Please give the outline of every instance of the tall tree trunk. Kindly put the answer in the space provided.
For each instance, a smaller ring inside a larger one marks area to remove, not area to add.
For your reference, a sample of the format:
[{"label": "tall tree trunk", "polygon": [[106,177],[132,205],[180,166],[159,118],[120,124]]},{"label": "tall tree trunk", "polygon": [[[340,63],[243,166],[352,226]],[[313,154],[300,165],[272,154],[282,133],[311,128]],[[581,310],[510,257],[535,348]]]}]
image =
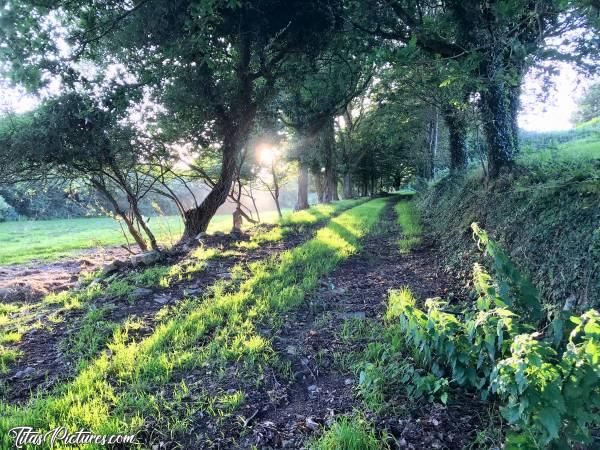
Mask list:
[{"label": "tall tree trunk", "polygon": [[334,181],[333,196],[333,200],[335,201],[339,201],[340,199],[338,189],[338,185],[339,185],[337,176],[335,176]]},{"label": "tall tree trunk", "polygon": [[463,113],[454,106],[448,105],[443,111],[444,119],[448,128],[449,134],[450,168],[450,175],[456,175],[460,173],[466,168],[467,162],[467,148],[466,144],[467,132],[467,124]]},{"label": "tall tree trunk", "polygon": [[488,78],[486,89],[482,93],[482,112],[483,124],[488,150],[488,173],[491,178],[497,178],[504,168],[511,168],[514,164],[517,152],[515,139],[516,111],[512,111],[517,103],[511,101],[511,92],[515,93],[515,87],[511,88],[503,78],[504,74],[499,70],[494,70],[494,61],[487,72]]},{"label": "tall tree trunk", "polygon": [[226,201],[236,173],[238,159],[242,149],[246,142],[256,114],[257,105],[252,99],[252,79],[249,68],[251,53],[249,36],[242,33],[239,37],[238,42],[239,62],[236,68],[236,75],[239,86],[238,95],[235,104],[239,105],[233,116],[225,111],[221,113],[221,119],[226,126],[225,136],[222,148],[221,168],[219,178],[207,196],[198,207],[185,211],[184,216],[184,231],[180,242],[192,242],[199,233],[206,231],[210,222],[220,206]]},{"label": "tall tree trunk", "polygon": [[324,198],[325,186],[323,173],[319,172],[321,171],[312,170],[313,179],[314,179],[317,196],[318,202],[323,204]]},{"label": "tall tree trunk", "polygon": [[431,119],[429,125],[429,165],[428,169],[427,178],[434,178],[435,161],[437,153],[438,144],[439,138],[438,136],[439,132],[439,113],[437,107],[433,107],[432,110]]},{"label": "tall tree trunk", "polygon": [[352,180],[351,173],[349,170],[344,174],[343,181],[343,198],[345,199],[349,199],[353,198],[352,185]]},{"label": "tall tree trunk", "polygon": [[302,162],[300,162],[298,182],[298,193],[297,202],[295,206],[296,211],[307,209],[309,208],[308,197],[308,188],[309,182],[308,165]]},{"label": "tall tree trunk", "polygon": [[326,122],[321,131],[321,143],[323,147],[324,157],[324,165],[325,169],[324,178],[325,176],[323,202],[326,203],[330,203],[334,198],[334,191],[336,190],[335,179],[335,164],[334,157],[335,143],[334,118],[327,118]]}]

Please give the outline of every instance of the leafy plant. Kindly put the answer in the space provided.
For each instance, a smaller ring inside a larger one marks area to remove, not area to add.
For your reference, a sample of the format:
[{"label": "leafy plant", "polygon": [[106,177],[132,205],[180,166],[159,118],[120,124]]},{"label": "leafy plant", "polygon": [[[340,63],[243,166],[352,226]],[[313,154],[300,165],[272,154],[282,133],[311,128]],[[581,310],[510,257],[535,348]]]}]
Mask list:
[{"label": "leafy plant", "polygon": [[[400,338],[422,367],[440,375],[449,370],[452,375],[451,382],[459,386],[479,390],[484,398],[493,393],[506,403],[501,409],[502,414],[517,431],[508,436],[505,448],[526,448],[548,446],[567,448],[573,443],[588,443],[592,439],[590,430],[600,422],[600,314],[595,310],[590,310],[581,316],[570,318],[571,327],[555,321],[546,334],[535,331],[535,323],[528,322],[535,311],[541,311],[535,290],[507,257],[475,224],[473,229],[494,259],[501,282],[488,274],[483,267],[476,265],[474,271],[474,283],[479,295],[475,307],[459,312],[447,312],[448,305],[438,299],[427,299],[424,310],[418,309],[416,299],[407,288],[390,293],[387,319],[398,326]],[[562,338],[565,329],[573,329],[564,344]],[[408,377],[407,381],[417,385],[421,380]]]}]

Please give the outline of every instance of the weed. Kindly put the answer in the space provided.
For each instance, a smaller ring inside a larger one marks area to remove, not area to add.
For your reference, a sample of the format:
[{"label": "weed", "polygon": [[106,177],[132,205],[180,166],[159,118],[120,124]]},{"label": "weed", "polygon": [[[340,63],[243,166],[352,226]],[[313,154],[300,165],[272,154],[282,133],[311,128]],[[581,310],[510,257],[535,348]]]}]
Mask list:
[{"label": "weed", "polygon": [[373,426],[362,417],[357,416],[352,418],[342,417],[337,420],[330,427],[322,436],[314,440],[308,444],[308,448],[312,450],[380,450],[389,447],[382,442],[377,437]]}]

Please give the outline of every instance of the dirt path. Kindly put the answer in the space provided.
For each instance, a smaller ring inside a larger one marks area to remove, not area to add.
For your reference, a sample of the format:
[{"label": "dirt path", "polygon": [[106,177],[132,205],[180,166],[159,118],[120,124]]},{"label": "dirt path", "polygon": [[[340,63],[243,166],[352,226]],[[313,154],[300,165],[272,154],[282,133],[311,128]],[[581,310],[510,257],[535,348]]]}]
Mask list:
[{"label": "dirt path", "polygon": [[74,285],[82,272],[95,270],[116,259],[126,259],[130,254],[124,249],[120,247],[109,247],[105,248],[85,250],[77,253],[72,256],[55,261],[34,261],[24,264],[0,266],[0,301],[34,301],[52,292],[68,289]]},{"label": "dirt path", "polygon": [[[306,438],[340,414],[348,413],[361,405],[354,392],[356,380],[353,374],[340,370],[336,359],[352,350],[339,336],[344,322],[350,319],[357,321],[381,320],[385,310],[388,291],[408,285],[421,299],[436,296],[446,296],[449,286],[457,286],[456,282],[439,267],[436,248],[428,241],[409,255],[399,256],[397,242],[399,234],[392,202],[386,208],[377,230],[366,238],[362,251],[342,264],[330,277],[322,280],[320,289],[308,299],[307,305],[287,318],[283,332],[274,339],[274,348],[291,364],[294,374],[293,382],[273,377],[273,381],[262,387],[260,392],[253,395],[254,407],[258,412],[247,435],[238,442],[238,448],[302,448]],[[404,448],[459,448],[472,437],[477,420],[461,406],[445,407],[424,402],[412,416],[376,418],[378,429],[387,428]]]}]

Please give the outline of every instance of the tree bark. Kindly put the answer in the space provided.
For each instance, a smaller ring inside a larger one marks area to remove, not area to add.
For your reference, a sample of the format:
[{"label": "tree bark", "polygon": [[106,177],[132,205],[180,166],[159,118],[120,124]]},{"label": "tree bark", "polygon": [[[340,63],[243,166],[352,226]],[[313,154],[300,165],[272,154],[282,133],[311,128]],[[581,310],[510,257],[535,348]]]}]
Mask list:
[{"label": "tree bark", "polygon": [[330,203],[334,198],[334,191],[336,190],[335,173],[335,163],[334,159],[335,141],[333,118],[328,118],[321,131],[322,135],[322,143],[324,155],[324,165],[325,169],[324,176],[325,177],[324,184],[324,188],[323,203]]},{"label": "tree bark", "polygon": [[308,166],[304,163],[300,162],[298,182],[298,193],[297,202],[295,208],[296,211],[307,209],[309,208],[308,197],[308,187],[309,181]]},{"label": "tree bark", "polygon": [[315,171],[313,170],[312,172],[313,178],[315,182],[315,186],[317,194],[317,198],[319,203],[323,203],[324,199],[325,186],[324,183],[324,178],[323,174],[319,171]]},{"label": "tree bark", "polygon": [[352,183],[351,171],[347,171],[344,175],[343,180],[343,198],[345,199],[349,199],[353,198]]},{"label": "tree bark", "polygon": [[443,110],[444,119],[448,128],[449,134],[450,168],[450,175],[456,175],[461,173],[467,167],[467,148],[466,144],[467,132],[467,124],[464,116],[461,111],[454,107],[449,105]]},{"label": "tree bark", "polygon": [[339,201],[340,199],[338,189],[338,182],[337,175],[334,180],[333,196],[333,200],[335,201]]},{"label": "tree bark", "polygon": [[252,99],[252,78],[249,70],[251,53],[250,44],[248,35],[240,34],[238,48],[240,54],[236,74],[240,89],[235,103],[239,107],[232,113],[223,111],[219,114],[225,125],[225,132],[222,150],[222,161],[219,179],[214,185],[209,193],[199,206],[184,212],[184,231],[180,242],[192,242],[199,233],[206,231],[210,222],[220,206],[226,201],[236,173],[238,158],[247,140],[256,112],[257,105]]},{"label": "tree bark", "polygon": [[429,126],[429,164],[427,178],[434,178],[435,160],[438,146],[439,120],[439,113],[437,107],[432,107],[432,115]]},{"label": "tree bark", "polygon": [[205,232],[212,218],[215,214],[220,206],[226,201],[235,173],[237,155],[239,154],[239,145],[235,142],[226,142],[223,148],[222,163],[219,180],[215,184],[210,192],[198,207],[185,211],[184,216],[184,231],[180,242],[192,242],[200,232]]}]

